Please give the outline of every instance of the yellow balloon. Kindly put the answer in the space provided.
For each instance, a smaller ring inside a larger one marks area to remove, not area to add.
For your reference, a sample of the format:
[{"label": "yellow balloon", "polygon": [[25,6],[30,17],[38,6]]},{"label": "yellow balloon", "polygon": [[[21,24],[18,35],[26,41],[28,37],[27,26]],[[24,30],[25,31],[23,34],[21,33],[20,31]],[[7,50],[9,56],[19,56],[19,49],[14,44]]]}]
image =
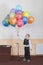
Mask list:
[{"label": "yellow balloon", "polygon": [[24,11],[23,14],[23,16],[28,17],[30,16],[30,13],[26,11]]}]

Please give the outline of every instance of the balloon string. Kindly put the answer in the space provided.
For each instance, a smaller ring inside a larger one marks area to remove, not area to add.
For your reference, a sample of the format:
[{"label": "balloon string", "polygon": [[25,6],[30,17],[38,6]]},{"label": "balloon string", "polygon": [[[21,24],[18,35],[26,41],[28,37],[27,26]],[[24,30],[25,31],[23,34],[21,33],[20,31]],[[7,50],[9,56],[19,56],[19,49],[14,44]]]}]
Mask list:
[{"label": "balloon string", "polygon": [[19,37],[19,26],[17,29],[17,37]]}]

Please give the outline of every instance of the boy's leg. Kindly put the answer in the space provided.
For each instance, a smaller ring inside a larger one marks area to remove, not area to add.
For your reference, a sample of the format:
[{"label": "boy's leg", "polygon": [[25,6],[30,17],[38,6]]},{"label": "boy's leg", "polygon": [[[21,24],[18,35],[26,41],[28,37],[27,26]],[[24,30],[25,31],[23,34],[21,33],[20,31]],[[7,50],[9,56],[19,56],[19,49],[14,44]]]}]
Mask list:
[{"label": "boy's leg", "polygon": [[24,50],[25,51],[24,55],[24,59],[22,60],[26,61],[26,59],[29,63],[31,59],[30,56],[30,48],[29,47],[25,47]]},{"label": "boy's leg", "polygon": [[29,49],[29,53],[28,54],[29,60],[31,60],[30,53],[30,47]]},{"label": "boy's leg", "polygon": [[30,48],[28,46],[26,49],[26,59],[28,60],[32,59],[30,57]]},{"label": "boy's leg", "polygon": [[26,46],[24,49],[24,59],[22,60],[26,61]]}]

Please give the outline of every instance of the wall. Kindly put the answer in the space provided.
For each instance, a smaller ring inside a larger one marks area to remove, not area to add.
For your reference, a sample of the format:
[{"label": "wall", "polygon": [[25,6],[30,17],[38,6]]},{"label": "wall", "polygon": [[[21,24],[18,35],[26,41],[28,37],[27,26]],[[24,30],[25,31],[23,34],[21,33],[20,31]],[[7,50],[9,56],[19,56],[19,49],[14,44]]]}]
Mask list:
[{"label": "wall", "polygon": [[[22,56],[24,55],[24,51],[23,42],[21,39],[1,39],[0,41],[0,45],[11,45],[12,46],[11,49],[11,55],[18,55],[18,48],[16,43],[19,43],[19,55]],[[32,50],[30,50],[31,55],[36,55],[36,44],[38,43],[42,43],[43,45],[43,39],[31,39],[32,45]]]}]

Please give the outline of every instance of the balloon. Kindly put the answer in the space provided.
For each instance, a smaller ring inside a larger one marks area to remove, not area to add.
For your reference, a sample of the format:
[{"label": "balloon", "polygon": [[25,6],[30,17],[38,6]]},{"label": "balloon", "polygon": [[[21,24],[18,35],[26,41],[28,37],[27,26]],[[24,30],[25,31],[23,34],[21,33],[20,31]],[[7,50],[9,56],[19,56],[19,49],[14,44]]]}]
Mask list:
[{"label": "balloon", "polygon": [[9,24],[9,18],[5,18],[4,20],[6,24]]},{"label": "balloon", "polygon": [[5,18],[5,20],[4,18],[5,22],[9,23],[9,18]]},{"label": "balloon", "polygon": [[23,16],[28,17],[30,16],[30,13],[26,11],[24,11],[23,14]]},{"label": "balloon", "polygon": [[15,15],[16,14],[11,12],[10,15],[10,19],[12,16],[12,19]]},{"label": "balloon", "polygon": [[11,13],[15,13],[15,9],[12,8],[10,12]]},{"label": "balloon", "polygon": [[16,15],[17,13],[22,14],[24,12],[21,10],[17,10],[15,11]]},{"label": "balloon", "polygon": [[5,17],[9,19],[10,18],[9,14]]},{"label": "balloon", "polygon": [[21,5],[17,5],[16,8],[16,10],[22,10],[22,9]]},{"label": "balloon", "polygon": [[18,13],[17,15],[16,13],[16,19],[18,20],[22,18],[22,14]]},{"label": "balloon", "polygon": [[23,21],[25,25],[26,24],[28,23],[28,18],[27,17],[23,17]]},{"label": "balloon", "polygon": [[4,20],[3,19],[2,24],[7,27],[9,26],[9,23]]},{"label": "balloon", "polygon": [[30,13],[26,11],[23,11],[21,5],[17,5],[15,9],[13,7],[10,11],[10,14],[7,15],[3,21],[2,24],[7,27],[10,23],[14,28],[17,24],[18,27],[22,27],[24,25],[28,23],[28,24],[32,24],[34,21],[34,17],[31,15],[30,17]]},{"label": "balloon", "polygon": [[10,18],[9,21],[11,25],[13,25],[17,23],[17,19],[14,17],[15,18]]},{"label": "balloon", "polygon": [[23,20],[19,19],[21,20],[18,20],[17,25],[18,27],[22,27],[24,25]]},{"label": "balloon", "polygon": [[30,15],[28,23],[31,24],[34,22],[34,18],[35,17],[31,16]]},{"label": "balloon", "polygon": [[10,17],[6,18],[2,21],[3,25],[7,27],[7,25],[8,27],[10,23],[9,22],[9,18]]}]

